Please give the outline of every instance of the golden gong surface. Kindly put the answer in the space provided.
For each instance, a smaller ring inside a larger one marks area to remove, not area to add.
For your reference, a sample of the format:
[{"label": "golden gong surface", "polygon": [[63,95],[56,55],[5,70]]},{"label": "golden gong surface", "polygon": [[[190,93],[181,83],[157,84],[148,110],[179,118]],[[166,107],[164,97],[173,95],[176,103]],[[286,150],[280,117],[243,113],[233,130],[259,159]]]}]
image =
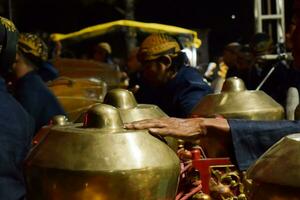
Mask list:
[{"label": "golden gong surface", "polygon": [[281,105],[274,100],[262,91],[256,91],[246,90],[245,86],[242,80],[236,77],[233,77],[226,80],[223,86],[222,92],[218,94],[210,94],[204,97],[199,103],[192,111],[192,116],[207,117],[211,117],[222,116],[226,118],[234,118],[254,120],[278,120],[284,118],[284,111]]},{"label": "golden gong surface", "polygon": [[115,107],[119,110],[123,123],[127,123],[140,120],[167,117],[167,113],[166,115],[158,106],[150,104],[138,104],[134,96],[130,91],[123,89],[113,89],[108,92],[104,99],[104,103],[111,105]]},{"label": "golden gong surface", "polygon": [[97,103],[103,102],[104,97],[107,91],[107,87],[105,82],[95,78],[76,78],[60,77],[53,81],[48,83],[48,87],[55,95],[66,112],[69,120],[72,121],[76,120],[82,113],[88,110],[88,108]]},{"label": "golden gong surface", "polygon": [[174,200],[176,194],[178,183],[180,170],[178,157],[168,146],[145,131],[131,131],[123,129],[123,124],[117,109],[109,105],[102,104],[92,107],[86,114],[84,123],[60,125],[53,126],[46,137],[38,143],[31,152],[26,160],[25,167],[25,178],[27,185],[28,199],[33,200],[120,200]]},{"label": "golden gong surface", "polygon": [[56,96],[62,96],[75,97],[88,98],[98,100],[102,102],[107,91],[107,86],[105,82],[95,78],[83,78],[79,79],[64,77],[59,77],[59,78],[48,83],[47,84],[49,88],[54,94]]},{"label": "golden gong surface", "polygon": [[[168,117],[167,114],[162,111],[158,106],[150,104],[138,104],[132,92],[128,91],[129,90],[122,89],[118,88],[120,89],[113,89],[108,92],[104,99],[104,103],[111,105],[115,107],[119,110],[123,123],[128,123],[141,120],[148,119],[152,119],[164,117]],[[178,140],[172,137],[165,137],[165,139],[170,147],[176,152],[178,148]]]},{"label": "golden gong surface", "polygon": [[271,200],[288,200],[300,199],[300,134],[293,134],[285,137],[279,141],[275,144],[267,151],[248,169],[247,173],[247,177],[253,180],[252,196],[254,200],[262,199]]},{"label": "golden gong surface", "polygon": [[60,103],[63,107],[66,113],[69,120],[70,121],[74,121],[77,119],[93,105],[101,103],[101,101],[93,99],[80,97],[61,96],[58,96],[57,98]]},{"label": "golden gong surface", "polygon": [[53,64],[55,67],[59,72],[60,76],[68,77],[73,78],[90,78],[92,77],[99,78],[104,81],[109,89],[120,87],[127,87],[127,81],[125,81],[123,75],[120,71],[114,70],[112,69],[112,65],[106,63],[98,62],[91,60],[84,59],[66,58],[58,58],[56,59],[55,59]]}]

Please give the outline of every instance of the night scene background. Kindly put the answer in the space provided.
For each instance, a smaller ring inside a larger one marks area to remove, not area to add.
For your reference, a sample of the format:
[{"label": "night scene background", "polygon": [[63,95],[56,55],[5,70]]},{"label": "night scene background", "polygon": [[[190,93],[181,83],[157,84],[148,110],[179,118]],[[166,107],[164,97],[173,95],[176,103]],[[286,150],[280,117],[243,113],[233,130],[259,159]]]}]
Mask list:
[{"label": "night scene background", "polygon": [[[132,13],[135,20],[145,22],[152,22],[178,26],[207,33],[208,44],[209,44],[208,50],[210,59],[221,54],[223,46],[232,41],[237,41],[242,43],[249,40],[254,32],[254,0],[189,0],[130,0],[134,5]],[[27,32],[69,33],[93,25],[126,18],[126,0],[43,0],[13,0],[11,4],[13,20],[20,31]],[[291,18],[292,4],[293,0],[285,0],[286,20],[287,25]],[[0,11],[1,15],[8,17],[8,9],[9,5],[8,0],[2,0]]]}]

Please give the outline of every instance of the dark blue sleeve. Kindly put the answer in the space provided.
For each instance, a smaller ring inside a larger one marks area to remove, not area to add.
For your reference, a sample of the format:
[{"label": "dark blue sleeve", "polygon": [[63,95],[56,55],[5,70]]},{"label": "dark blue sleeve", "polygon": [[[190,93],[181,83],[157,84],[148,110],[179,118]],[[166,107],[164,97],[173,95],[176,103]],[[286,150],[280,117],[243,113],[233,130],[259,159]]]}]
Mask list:
[{"label": "dark blue sleeve", "polygon": [[238,166],[240,170],[245,170],[257,159],[269,148],[283,137],[290,134],[300,132],[300,121],[289,121],[285,120],[279,121],[260,121],[238,120],[228,120],[230,126],[235,156]]},{"label": "dark blue sleeve", "polygon": [[18,101],[29,114],[35,119],[37,119],[41,112],[42,108],[40,105],[43,105],[45,101],[45,100],[43,95],[39,95],[37,91],[35,90],[31,90],[30,88],[26,87],[25,86],[23,90],[17,90],[16,97],[16,98]]},{"label": "dark blue sleeve", "polygon": [[58,71],[52,64],[48,62],[44,62],[40,67],[38,70],[38,73],[43,80],[43,81],[47,82],[51,80],[53,80],[57,78],[58,78],[59,73],[58,72]]},{"label": "dark blue sleeve", "polygon": [[56,98],[45,84],[41,79],[35,72],[31,72],[26,75],[19,80],[16,91],[16,98],[30,115],[34,118],[36,127],[36,132],[43,126],[49,123],[50,120],[56,115],[66,115],[62,107]]},{"label": "dark blue sleeve", "polygon": [[51,91],[45,89],[40,95],[40,99],[44,101],[41,105],[40,109],[39,107],[40,113],[37,115],[39,116],[36,120],[36,129],[38,130],[43,126],[47,124],[51,121],[54,116],[59,115],[66,115],[63,108],[62,107],[55,96],[51,93]]},{"label": "dark blue sleeve", "polygon": [[59,115],[66,115],[66,114],[63,108],[56,97],[50,91],[47,93],[45,93],[45,96],[47,96],[46,102],[47,102],[43,108],[42,112],[46,112],[44,113],[47,117],[48,114],[48,122],[54,117],[52,116]]},{"label": "dark blue sleeve", "polygon": [[0,109],[2,114],[0,117],[0,128],[1,126],[0,143],[1,148],[0,155],[0,199],[23,199],[26,193],[25,186],[23,178],[22,167],[23,162],[29,150],[31,145],[31,141],[34,134],[34,124],[33,120],[24,110],[13,98],[6,94],[1,93],[0,102],[1,102]]},{"label": "dark blue sleeve", "polygon": [[21,89],[17,90],[16,98],[29,114],[34,118],[36,127],[36,131],[37,131],[43,126],[49,123],[50,120],[56,115],[66,115],[63,108],[62,107],[56,98],[51,92],[49,89],[44,86],[38,87],[31,89],[29,84],[27,84]]},{"label": "dark blue sleeve", "polygon": [[201,99],[208,94],[212,93],[212,89],[211,88],[203,79],[199,72],[195,69],[190,69],[192,70],[186,70],[186,73],[184,73],[181,80],[178,80],[181,82],[180,86],[177,90],[177,93],[175,97],[176,98],[176,103],[179,107],[180,111],[184,114],[180,117],[185,117],[189,115],[194,107],[198,104]]}]

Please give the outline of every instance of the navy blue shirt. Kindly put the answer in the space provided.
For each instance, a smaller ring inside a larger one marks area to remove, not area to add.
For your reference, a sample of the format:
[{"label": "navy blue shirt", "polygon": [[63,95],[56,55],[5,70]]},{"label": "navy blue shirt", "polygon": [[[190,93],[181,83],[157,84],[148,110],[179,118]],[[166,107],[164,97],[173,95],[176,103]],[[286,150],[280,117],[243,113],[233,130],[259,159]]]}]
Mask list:
[{"label": "navy blue shirt", "polygon": [[38,70],[38,74],[42,79],[45,82],[47,82],[55,79],[58,78],[59,72],[58,74],[58,70],[50,63],[48,62],[43,62],[41,66],[40,66]]},{"label": "navy blue shirt", "polygon": [[300,133],[300,121],[290,121],[286,120],[276,121],[260,121],[238,120],[228,120],[230,125],[235,157],[238,166],[240,170],[245,170],[251,165],[269,148],[283,137],[293,133]]},{"label": "navy blue shirt", "polygon": [[206,94],[212,93],[212,89],[210,87],[203,79],[201,75],[197,69],[190,67],[185,66],[180,68],[175,77],[168,82],[167,82],[165,86],[157,88],[150,87],[145,84],[141,84],[141,91],[136,95],[139,103],[147,103],[154,104],[158,106],[170,116],[175,117],[186,117],[190,114],[192,110]]},{"label": "navy blue shirt", "polygon": [[0,120],[0,166],[0,200],[17,200],[22,199],[25,195],[25,188],[22,171],[22,164],[24,159],[30,148],[31,143],[34,133],[34,120],[30,116],[14,98],[6,91],[4,79],[0,78],[0,113],[1,111]]},{"label": "navy blue shirt", "polygon": [[48,124],[52,118],[56,115],[65,115],[64,111],[57,99],[48,88],[39,76],[34,72],[30,72],[21,78],[17,81],[16,90],[15,92],[16,98],[29,114],[34,118],[36,126],[36,132],[43,126]]},{"label": "navy blue shirt", "polygon": [[[238,166],[240,170],[245,170],[269,148],[283,137],[288,135],[294,133],[300,132],[300,121],[289,121],[285,120],[277,121],[260,121],[238,120],[228,120],[230,126],[233,144],[235,157]],[[288,80],[282,80],[282,84],[286,88],[292,87],[296,87],[300,93],[300,71],[293,68],[290,68],[288,72]]]}]

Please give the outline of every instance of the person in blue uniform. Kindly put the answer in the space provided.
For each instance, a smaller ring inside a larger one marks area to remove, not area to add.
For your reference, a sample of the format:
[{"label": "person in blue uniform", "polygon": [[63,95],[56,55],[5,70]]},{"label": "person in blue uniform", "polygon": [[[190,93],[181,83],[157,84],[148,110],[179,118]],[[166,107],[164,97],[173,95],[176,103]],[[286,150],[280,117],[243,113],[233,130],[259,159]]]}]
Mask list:
[{"label": "person in blue uniform", "polygon": [[19,200],[24,198],[26,191],[22,171],[22,163],[31,146],[31,142],[34,132],[34,121],[30,116],[23,108],[7,91],[4,78],[8,73],[16,57],[16,49],[18,38],[18,33],[16,28],[12,22],[0,16],[0,46],[1,44],[0,56],[0,129],[0,200]]},{"label": "person in blue uniform", "polygon": [[181,51],[179,43],[172,37],[166,34],[152,34],[145,39],[142,43],[137,54],[138,59],[142,66],[142,69],[140,81],[140,88],[135,95],[139,103],[145,103],[156,104],[170,116],[179,117],[184,117],[188,116],[196,105],[202,98],[204,96],[212,92],[210,87],[203,79],[199,72],[194,68],[189,66],[187,57],[185,53]]},{"label": "person in blue uniform", "polygon": [[[232,155],[233,160],[235,160],[240,170],[245,170],[269,148],[284,136],[300,131],[300,121],[290,121],[286,120],[276,121],[254,121],[233,119],[195,118],[186,119],[174,118],[164,118],[160,119],[146,120],[130,123],[125,126],[129,129],[149,129],[150,133],[159,134],[165,136],[170,136],[187,139],[200,139],[220,138],[220,143],[226,141],[225,144],[229,150],[233,147],[234,155]],[[293,81],[289,84],[300,84],[300,4],[300,0],[295,0],[295,8],[297,17],[296,28],[293,34],[293,47],[292,51],[294,59],[294,74]]]},{"label": "person in blue uniform", "polygon": [[290,67],[286,61],[278,60],[269,60],[261,59],[261,56],[272,54],[276,53],[274,45],[272,39],[265,33],[256,33],[253,37],[250,43],[250,48],[254,57],[254,61],[253,65],[249,71],[248,77],[245,80],[246,87],[250,90],[255,90],[271,70],[274,70],[271,74],[261,87],[260,89],[266,93],[283,106],[285,106],[286,102],[286,92],[289,86],[285,80],[289,80],[289,73]]},{"label": "person in blue uniform", "polygon": [[36,131],[38,131],[42,126],[47,125],[54,116],[59,115],[65,115],[64,111],[57,99],[48,88],[43,81],[36,71],[37,71],[41,63],[47,60],[48,53],[47,51],[47,47],[43,41],[36,35],[28,33],[24,33],[20,35],[18,43],[18,50],[15,63],[13,66],[13,70],[17,78],[15,90],[15,94],[16,98],[29,114],[34,118],[36,126]]},{"label": "person in blue uniform", "polygon": [[46,61],[42,63],[38,70],[38,74],[42,79],[44,82],[48,82],[54,80],[59,77],[59,73],[58,71],[53,65],[50,61]]}]

